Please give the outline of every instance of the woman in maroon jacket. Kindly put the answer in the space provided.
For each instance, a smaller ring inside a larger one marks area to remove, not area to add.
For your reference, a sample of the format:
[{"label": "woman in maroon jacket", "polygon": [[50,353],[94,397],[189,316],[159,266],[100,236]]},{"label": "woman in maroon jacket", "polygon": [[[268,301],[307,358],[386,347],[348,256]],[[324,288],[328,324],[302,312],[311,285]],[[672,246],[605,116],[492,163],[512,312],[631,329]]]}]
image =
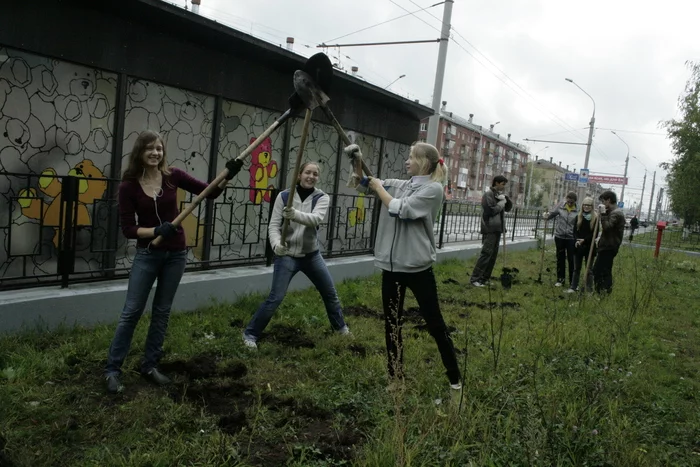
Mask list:
[{"label": "woman in maroon jacket", "polygon": [[[181,188],[193,194],[200,194],[208,185],[192,177],[183,171],[167,165],[164,141],[158,133],[148,130],[140,134],[134,145],[119,188],[119,211],[122,231],[125,237],[137,239],[137,250],[130,272],[126,301],[109,350],[105,374],[108,392],[115,393],[124,390],[119,380],[122,364],[128,353],[135,328],[143,312],[153,283],[158,279],[152,306],[152,316],[146,341],[145,356],[141,365],[141,373],[148,380],[159,385],[169,384],[170,380],[156,369],[161,355],[172,303],[186,264],[186,243],[183,229],[170,223],[179,215],[177,200],[177,189]],[[228,175],[224,181],[211,192],[209,199],[216,198],[223,190],[227,182],[240,171],[243,162],[234,159],[227,162]],[[157,247],[150,243],[158,236],[164,237]]]}]

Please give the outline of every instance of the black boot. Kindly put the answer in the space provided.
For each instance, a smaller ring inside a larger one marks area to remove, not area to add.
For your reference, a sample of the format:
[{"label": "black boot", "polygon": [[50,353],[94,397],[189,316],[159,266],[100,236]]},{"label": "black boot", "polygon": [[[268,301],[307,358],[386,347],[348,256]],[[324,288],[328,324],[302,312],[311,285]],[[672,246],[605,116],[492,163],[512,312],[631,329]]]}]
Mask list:
[{"label": "black boot", "polygon": [[153,368],[144,373],[142,373],[142,377],[151,382],[159,386],[164,386],[170,384],[171,380],[166,376],[159,372],[158,368]]}]

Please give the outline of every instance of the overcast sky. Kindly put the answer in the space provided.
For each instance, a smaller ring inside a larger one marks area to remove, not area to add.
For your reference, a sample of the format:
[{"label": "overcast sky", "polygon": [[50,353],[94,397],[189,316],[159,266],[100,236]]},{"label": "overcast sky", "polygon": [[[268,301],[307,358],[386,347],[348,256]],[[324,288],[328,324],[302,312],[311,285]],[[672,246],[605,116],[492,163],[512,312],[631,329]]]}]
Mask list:
[{"label": "overcast sky", "polygon": [[[580,170],[585,162],[585,146],[526,142],[524,138],[585,142],[593,105],[589,97],[563,78],[571,78],[596,100],[596,128],[589,164],[591,174],[623,174],[627,146],[607,129],[614,129],[630,147],[629,174],[630,183],[625,192],[626,205],[640,197],[645,165],[648,170],[644,212],[649,199],[653,171],[657,170],[657,188],[665,184],[664,175],[658,164],[671,158],[671,148],[658,122],[678,117],[677,101],[690,74],[685,61],[700,60],[700,42],[697,37],[700,0],[589,0],[583,3],[564,0],[528,0],[476,1],[454,0],[442,101],[448,101],[447,109],[465,118],[473,112],[475,123],[485,126],[500,121],[494,130],[530,147],[531,153]],[[255,0],[202,0],[201,14],[262,39],[284,46],[287,35],[295,37],[294,51],[307,57],[321,50],[316,45],[409,40],[438,39],[445,4],[429,7],[440,0]],[[393,92],[431,106],[439,44],[329,48],[326,53],[349,72],[351,66],[359,66],[359,75],[376,86],[385,87],[401,75],[407,75],[390,86]],[[346,37],[339,37],[403,15],[408,16]],[[182,7],[186,0],[173,0]],[[423,12],[407,14],[430,6]]]}]

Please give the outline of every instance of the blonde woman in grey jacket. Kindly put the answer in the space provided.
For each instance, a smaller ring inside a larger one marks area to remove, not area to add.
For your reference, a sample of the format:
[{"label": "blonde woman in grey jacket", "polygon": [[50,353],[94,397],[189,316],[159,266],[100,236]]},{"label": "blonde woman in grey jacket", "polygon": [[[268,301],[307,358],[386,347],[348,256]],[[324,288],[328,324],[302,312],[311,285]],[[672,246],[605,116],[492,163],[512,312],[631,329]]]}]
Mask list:
[{"label": "blonde woman in grey jacket", "polygon": [[[289,194],[289,190],[282,191],[276,198],[268,229],[268,237],[275,255],[271,290],[269,296],[260,306],[243,333],[243,342],[248,347],[257,349],[257,341],[285,296],[290,282],[297,272],[303,272],[315,286],[323,299],[330,324],[333,329],[342,334],[350,334],[349,329],[344,320],[340,302],[331,276],[319,249],[317,233],[318,226],[325,217],[329,203],[329,196],[315,186],[319,178],[320,169],[316,163],[306,162],[301,166],[292,208],[285,207]],[[281,234],[284,219],[289,219],[289,226],[285,239]]]},{"label": "blonde woman in grey jacket", "polygon": [[[461,389],[461,377],[453,344],[440,310],[436,282],[432,267],[436,260],[436,250],[433,226],[443,202],[443,184],[446,179],[446,168],[435,147],[425,143],[416,143],[411,149],[405,165],[410,180],[391,179],[383,180],[376,178],[363,179],[358,188],[367,187],[376,194],[381,202],[381,208],[374,250],[376,267],[382,270],[382,296],[385,321],[385,334],[389,374],[392,379],[391,388],[403,383],[403,347],[401,331],[402,314],[406,288],[411,290],[418,303],[420,312],[437,344],[452,389]],[[345,148],[346,154],[352,158],[361,155],[359,146],[352,145]]]}]

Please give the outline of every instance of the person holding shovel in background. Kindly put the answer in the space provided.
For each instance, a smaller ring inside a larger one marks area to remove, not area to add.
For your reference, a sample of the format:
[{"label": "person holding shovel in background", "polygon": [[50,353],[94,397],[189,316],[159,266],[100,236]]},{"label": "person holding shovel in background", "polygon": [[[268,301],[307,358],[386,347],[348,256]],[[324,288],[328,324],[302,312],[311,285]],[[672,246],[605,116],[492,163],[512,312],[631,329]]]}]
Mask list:
[{"label": "person holding shovel in background", "polygon": [[[329,206],[329,196],[321,190],[315,187],[320,175],[319,165],[312,162],[306,162],[300,166],[292,207],[285,207],[291,190],[282,191],[276,198],[268,229],[268,237],[275,256],[272,283],[269,296],[260,306],[243,333],[243,345],[256,350],[258,340],[285,296],[290,282],[297,272],[303,272],[318,290],[324,302],[328,318],[333,329],[341,335],[350,335],[350,331],[344,320],[340,302],[331,276],[319,249],[317,229],[325,217]],[[289,222],[289,228],[284,239],[282,238],[283,224],[286,218]]]},{"label": "person holding shovel in background", "polygon": [[[403,366],[402,317],[406,288],[411,290],[419,305],[419,311],[437,345],[451,388],[457,390],[461,389],[461,376],[453,344],[440,310],[435,276],[432,267],[436,260],[436,249],[433,226],[442,205],[444,193],[443,184],[447,176],[445,165],[434,145],[416,142],[411,148],[409,157],[405,164],[410,180],[364,178],[360,181],[358,174],[353,174],[349,184],[362,192],[370,190],[377,195],[381,203],[374,253],[376,266],[382,271],[382,295],[389,376],[392,380],[387,389],[392,390],[403,386]],[[359,145],[352,144],[343,149],[354,165],[362,156]]]},{"label": "person holding shovel in background", "polygon": [[[567,293],[573,293],[577,291],[582,268],[584,264],[584,261],[588,262],[588,257],[596,225],[598,221],[598,215],[593,208],[593,198],[587,196],[583,201],[581,210],[578,214],[574,226],[575,250],[573,278]],[[589,280],[589,276],[584,279],[584,290],[589,289],[592,285]],[[595,257],[596,252],[594,247],[591,260],[592,262]]]},{"label": "person holding shovel in background", "polygon": [[575,192],[569,192],[564,203],[560,205],[551,212],[545,212],[543,217],[547,220],[557,217],[554,236],[556,249],[557,269],[557,281],[554,285],[559,288],[564,285],[566,277],[566,264],[568,263],[569,274],[568,275],[570,287],[572,283],[574,268],[575,242],[574,233],[574,226],[578,218],[578,213],[576,204],[577,196]]},{"label": "person holding shovel in background", "polygon": [[[158,371],[157,365],[163,353],[162,348],[169,320],[172,303],[186,265],[186,244],[184,230],[171,222],[178,216],[177,189],[181,188],[193,194],[200,194],[208,185],[191,177],[185,171],[172,167],[168,167],[164,140],[158,133],[148,130],[141,133],[135,142],[119,187],[118,206],[122,231],[126,238],[137,239],[136,252],[130,271],[126,300],[109,350],[105,372],[107,391],[111,393],[121,392],[123,387],[119,379],[122,365],[128,353],[135,328],[142,315],[153,284],[157,280],[157,285],[152,305],[152,315],[146,342],[145,356],[141,365],[141,375],[151,382],[161,386],[170,383],[169,378]],[[212,200],[222,193],[226,183],[240,171],[243,161],[231,159],[226,164],[228,173],[223,181],[207,196]],[[164,240],[156,246],[152,240],[160,236]]]},{"label": "person holding shovel in background", "polygon": [[617,207],[617,198],[615,193],[611,191],[604,191],[599,198],[602,203],[598,206],[602,231],[601,236],[597,239],[598,255],[593,267],[594,280],[596,292],[601,293],[611,293],[613,284],[612,271],[614,259],[618,252],[624,236],[625,218],[622,210]]},{"label": "person holding shovel in background", "polygon": [[471,285],[478,287],[488,286],[497,257],[501,235],[505,233],[504,212],[509,212],[512,208],[512,202],[503,192],[508,181],[505,176],[499,175],[494,178],[490,189],[486,191],[482,197],[482,216],[481,220],[482,250],[472,273],[470,280]]}]

